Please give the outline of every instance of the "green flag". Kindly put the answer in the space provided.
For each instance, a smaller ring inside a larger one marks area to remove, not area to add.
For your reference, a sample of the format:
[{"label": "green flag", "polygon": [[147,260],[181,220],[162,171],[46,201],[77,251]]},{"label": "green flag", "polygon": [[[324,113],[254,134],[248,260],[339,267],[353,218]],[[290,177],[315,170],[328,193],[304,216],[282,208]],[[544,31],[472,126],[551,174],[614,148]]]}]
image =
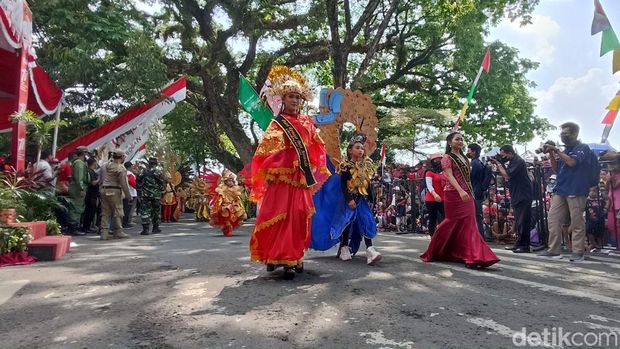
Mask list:
[{"label": "green flag", "polygon": [[248,112],[257,123],[262,130],[266,130],[270,122],[274,117],[270,108],[262,101],[260,99],[257,93],[246,78],[240,74],[239,97],[239,101],[245,111]]},{"label": "green flag", "polygon": [[611,26],[603,31],[602,38],[600,55],[602,56],[609,52],[620,48],[620,43],[612,27]]}]

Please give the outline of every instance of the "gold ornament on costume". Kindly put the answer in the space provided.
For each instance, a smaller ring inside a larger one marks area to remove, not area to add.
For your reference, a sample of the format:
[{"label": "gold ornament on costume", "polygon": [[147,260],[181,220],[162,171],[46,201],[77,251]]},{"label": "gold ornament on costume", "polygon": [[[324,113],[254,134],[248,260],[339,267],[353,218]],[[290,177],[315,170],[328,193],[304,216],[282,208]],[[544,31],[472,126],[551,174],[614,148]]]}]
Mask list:
[{"label": "gold ornament on costume", "polygon": [[[335,91],[340,92],[344,97],[340,106],[341,111],[337,113],[336,122],[327,125],[319,126],[321,138],[325,141],[326,150],[332,160],[336,164],[347,157],[342,157],[340,145],[341,133],[345,123],[351,123],[357,131],[365,134],[368,138],[364,144],[367,156],[371,154],[377,149],[377,128],[378,120],[376,114],[376,107],[369,96],[358,90],[354,91],[341,88],[334,89],[329,89],[328,93],[328,97]],[[330,112],[328,108],[321,107],[319,112],[324,113]]]},{"label": "gold ornament on costume", "polygon": [[348,191],[355,194],[359,194],[364,196],[368,196],[368,189],[370,186],[371,180],[375,173],[375,166],[373,162],[370,158],[366,157],[363,160],[356,162],[349,160],[342,160],[339,165],[338,170],[339,172],[343,172],[347,170],[351,173],[351,179],[347,181],[347,187]]}]

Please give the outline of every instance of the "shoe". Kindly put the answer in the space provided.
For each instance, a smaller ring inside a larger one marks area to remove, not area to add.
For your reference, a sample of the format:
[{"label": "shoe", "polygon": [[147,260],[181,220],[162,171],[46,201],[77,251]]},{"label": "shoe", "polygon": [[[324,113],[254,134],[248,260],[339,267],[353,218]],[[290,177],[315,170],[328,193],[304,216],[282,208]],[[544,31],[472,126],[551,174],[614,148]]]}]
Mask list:
[{"label": "shoe", "polygon": [[586,259],[585,258],[583,254],[573,253],[570,258],[569,261],[575,263],[582,262]]},{"label": "shoe", "polygon": [[155,234],[161,233],[162,232],[161,229],[160,229],[158,224],[154,224],[153,227],[152,233]]},{"label": "shoe", "polygon": [[284,270],[283,278],[286,280],[293,280],[295,277],[295,273],[292,267],[285,267]]},{"label": "shoe", "polygon": [[519,247],[511,250],[513,251],[511,252],[516,253],[530,253],[530,249],[525,247]]},{"label": "shoe", "polygon": [[148,224],[143,224],[142,227],[143,225],[143,229],[140,234],[141,235],[150,235],[149,229],[150,231],[150,225]]},{"label": "shoe", "polygon": [[304,269],[304,265],[302,261],[301,263],[295,266],[294,269],[296,273],[303,273]]},{"label": "shoe", "polygon": [[127,238],[130,236],[126,234],[123,232],[119,232],[121,233],[116,233],[114,234],[114,238],[118,239],[122,239]]},{"label": "shoe", "polygon": [[273,272],[275,269],[275,265],[273,264],[267,264],[266,267],[266,271],[269,272]]},{"label": "shoe", "polygon": [[71,232],[70,235],[75,236],[85,236],[87,233],[83,231],[76,230],[76,231]]},{"label": "shoe", "polygon": [[505,246],[504,249],[506,250],[513,251],[515,250],[519,248],[516,246]]},{"label": "shoe", "polygon": [[107,232],[103,233],[103,231],[100,235],[100,240],[109,240],[109,236]]},{"label": "shoe", "polygon": [[382,259],[382,255],[377,251],[376,250],[374,246],[371,246],[366,249],[367,264],[370,265],[380,261]]},{"label": "shoe", "polygon": [[348,246],[343,246],[340,248],[339,257],[342,261],[352,260],[352,257]]},{"label": "shoe", "polygon": [[544,251],[538,254],[538,256],[546,257],[550,258],[559,259],[563,258],[561,254],[552,253],[547,250],[548,251]]}]

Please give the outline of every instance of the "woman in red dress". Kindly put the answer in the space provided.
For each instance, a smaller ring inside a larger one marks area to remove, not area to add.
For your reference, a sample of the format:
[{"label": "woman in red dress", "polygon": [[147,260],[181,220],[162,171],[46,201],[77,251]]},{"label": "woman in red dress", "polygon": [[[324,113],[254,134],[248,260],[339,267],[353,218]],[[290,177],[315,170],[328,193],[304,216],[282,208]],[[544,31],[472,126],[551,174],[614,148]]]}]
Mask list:
[{"label": "woman in red dress", "polygon": [[441,162],[447,182],[444,188],[444,203],[445,219],[437,228],[426,251],[421,257],[424,262],[439,261],[446,261],[463,263],[469,267],[487,267],[499,261],[498,257],[493,253],[478,231],[475,215],[475,208],[470,180],[470,163],[462,151],[464,143],[462,134],[456,132],[448,134],[446,152]]},{"label": "woman in red dress", "polygon": [[250,239],[251,260],[266,264],[269,272],[280,266],[284,267],[284,278],[294,278],[293,268],[298,273],[303,272],[303,259],[305,250],[309,248],[311,237],[311,219],[314,213],[314,207],[312,196],[328,178],[330,173],[326,166],[326,153],[323,140],[319,137],[311,117],[299,114],[302,100],[310,100],[310,92],[295,80],[289,79],[278,86],[274,86],[274,92],[281,96],[283,104],[282,111],[270,124],[259,144],[251,163],[252,177],[252,188],[250,199],[258,204],[258,213],[255,226]]}]

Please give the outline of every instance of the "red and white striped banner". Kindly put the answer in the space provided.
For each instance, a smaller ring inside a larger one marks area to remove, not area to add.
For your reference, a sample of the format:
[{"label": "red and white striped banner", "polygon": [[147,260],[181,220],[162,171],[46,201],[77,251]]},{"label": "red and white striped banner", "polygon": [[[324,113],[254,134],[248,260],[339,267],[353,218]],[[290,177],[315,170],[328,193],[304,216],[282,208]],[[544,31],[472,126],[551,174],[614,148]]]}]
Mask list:
[{"label": "red and white striped banner", "polygon": [[61,161],[67,159],[69,154],[75,150],[78,146],[86,146],[89,150],[93,150],[113,141],[118,137],[130,132],[129,137],[130,144],[125,140],[125,146],[124,151],[130,151],[126,148],[131,148],[132,157],[148,139],[148,126],[173,110],[177,103],[186,99],[186,77],[182,78],[170,84],[161,91],[161,96],[147,103],[133,108],[127,111],[83,136],[72,141],[59,149],[56,156]]}]

